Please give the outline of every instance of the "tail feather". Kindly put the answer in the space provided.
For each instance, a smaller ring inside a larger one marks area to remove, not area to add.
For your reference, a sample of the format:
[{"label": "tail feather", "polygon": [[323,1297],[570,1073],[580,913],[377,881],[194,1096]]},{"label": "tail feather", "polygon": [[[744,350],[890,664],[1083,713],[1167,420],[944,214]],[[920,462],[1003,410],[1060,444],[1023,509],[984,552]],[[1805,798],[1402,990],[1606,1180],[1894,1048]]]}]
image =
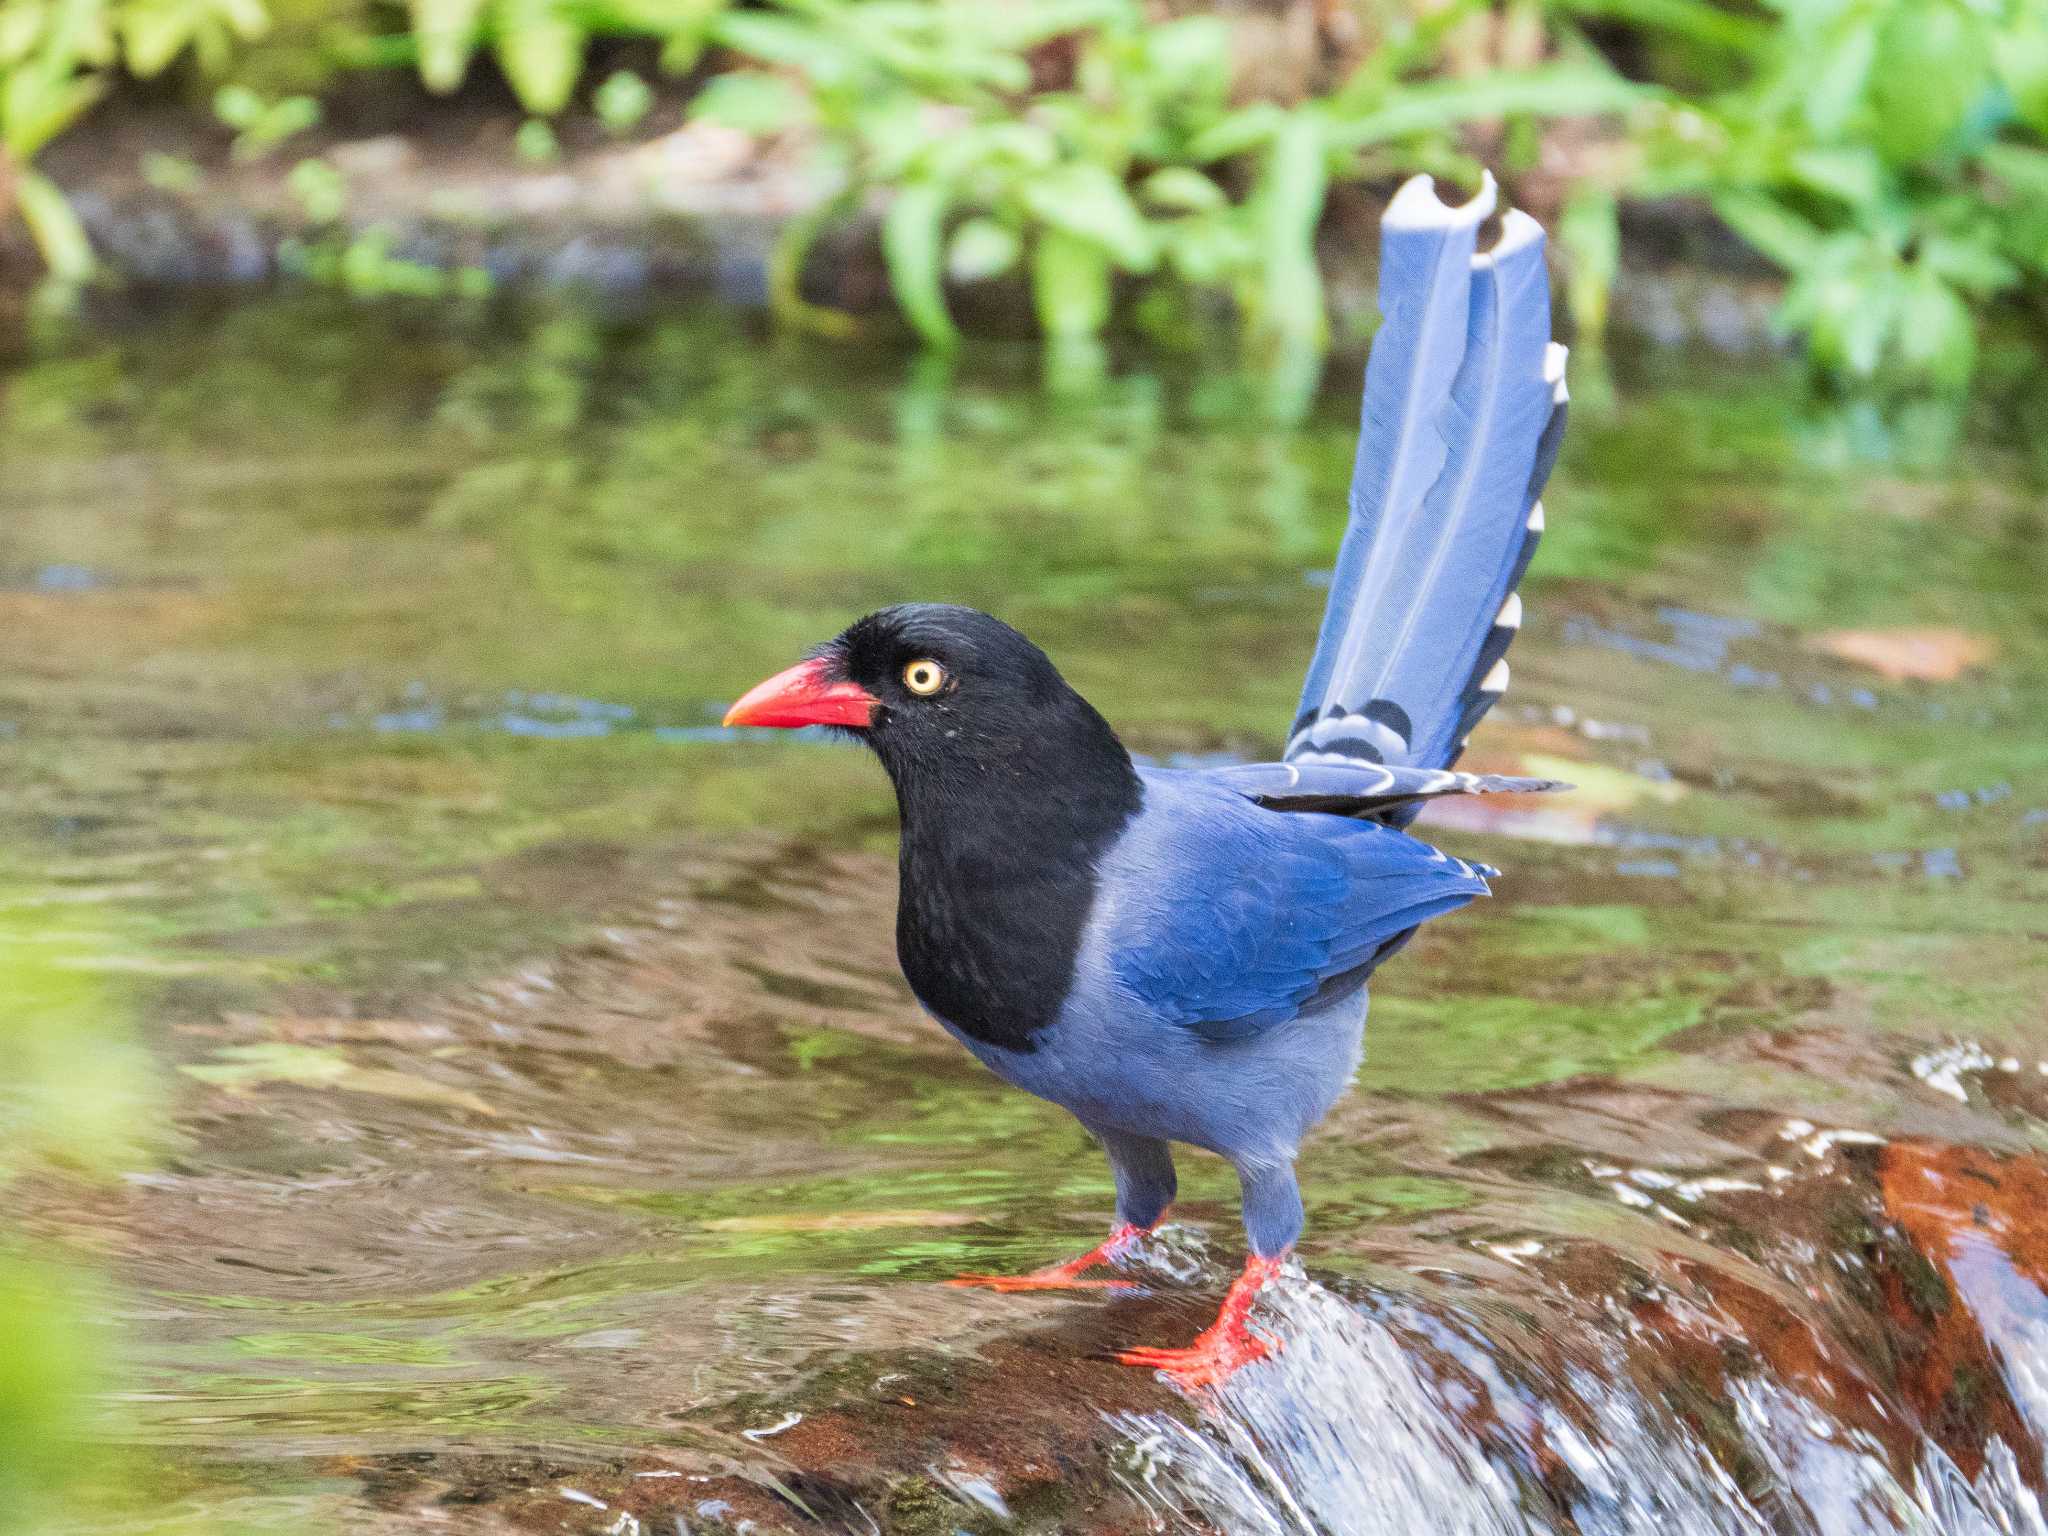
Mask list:
[{"label": "tail feather", "polygon": [[[1318,718],[1353,698],[1349,680],[1372,661],[1374,618],[1392,607],[1385,587],[1393,572],[1376,547],[1376,534],[1412,523],[1450,454],[1442,419],[1467,345],[1472,261],[1478,227],[1493,211],[1496,189],[1490,175],[1473,201],[1455,209],[1440,202],[1428,177],[1421,175],[1403,185],[1383,219],[1379,296],[1384,322],[1368,360],[1360,433],[1349,502],[1350,523],[1339,553],[1315,658],[1305,681],[1290,757]],[[1370,738],[1371,722],[1363,719],[1356,726]]]},{"label": "tail feather", "polygon": [[[1473,256],[1473,231],[1491,201],[1491,184],[1464,210],[1438,204],[1426,178],[1415,178],[1398,195],[1386,221],[1381,293],[1387,319],[1368,365],[1365,412],[1347,530],[1319,644],[1286,755],[1290,760],[1346,758],[1426,768],[1446,767],[1458,758],[1470,729],[1507,687],[1506,651],[1521,623],[1518,584],[1543,529],[1539,496],[1561,443],[1565,417],[1564,349],[1552,342],[1542,229],[1524,214],[1510,213],[1494,250]],[[1462,301],[1461,325],[1447,332],[1441,314],[1454,299]],[[1451,349],[1456,350],[1448,389],[1436,392]],[[1418,259],[1417,226],[1429,231],[1426,260]]]},{"label": "tail feather", "polygon": [[1443,765],[1453,766],[1463,753],[1472,730],[1506,690],[1509,676],[1505,655],[1521,625],[1522,605],[1518,588],[1544,532],[1545,516],[1539,498],[1561,443],[1568,412],[1568,397],[1564,375],[1566,348],[1552,341],[1545,352],[1544,378],[1551,391],[1547,417],[1537,443],[1535,464],[1525,496],[1528,509],[1503,586],[1507,595],[1480,648],[1459,698],[1459,709]]}]

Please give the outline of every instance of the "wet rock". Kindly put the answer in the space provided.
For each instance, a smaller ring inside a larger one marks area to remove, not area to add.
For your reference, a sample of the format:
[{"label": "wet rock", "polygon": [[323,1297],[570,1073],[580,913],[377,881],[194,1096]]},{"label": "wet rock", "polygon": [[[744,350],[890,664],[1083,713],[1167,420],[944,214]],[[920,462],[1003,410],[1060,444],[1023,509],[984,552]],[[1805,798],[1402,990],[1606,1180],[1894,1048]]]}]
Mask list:
[{"label": "wet rock", "polygon": [[2048,1358],[2048,1168],[2034,1154],[2003,1158],[1976,1147],[1906,1142],[1887,1146],[1879,1164],[1885,1213],[1903,1231],[1921,1262],[1895,1262],[1884,1276],[1886,1298],[1901,1329],[1901,1385],[1926,1422],[1968,1474],[1975,1475],[1987,1432],[2014,1446],[2030,1445],[2048,1426],[2048,1383],[2041,1363]]}]

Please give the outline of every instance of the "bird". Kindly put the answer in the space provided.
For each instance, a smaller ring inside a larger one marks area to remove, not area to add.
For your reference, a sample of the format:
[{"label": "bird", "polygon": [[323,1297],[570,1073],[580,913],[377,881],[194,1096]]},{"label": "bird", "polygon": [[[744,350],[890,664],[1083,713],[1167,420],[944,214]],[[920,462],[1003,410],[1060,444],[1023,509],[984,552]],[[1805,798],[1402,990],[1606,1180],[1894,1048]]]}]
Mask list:
[{"label": "bird", "polygon": [[1117,1354],[1191,1391],[1215,1385],[1281,1346],[1249,1326],[1256,1297],[1287,1265],[1305,1218],[1294,1165],[1301,1142],[1351,1084],[1362,1057],[1369,977],[1425,923],[1487,894],[1496,870],[1440,852],[1405,830],[1427,802],[1442,796],[1568,788],[1549,780],[1457,772],[1469,733],[1508,686],[1504,655],[1522,620],[1518,586],[1545,525],[1540,495],[1557,456],[1566,418],[1565,349],[1553,341],[1543,229],[1525,212],[1507,211],[1489,250],[1477,246],[1498,194],[1489,174],[1469,202],[1445,204],[1427,175],[1405,182],[1383,214],[1378,295],[1383,320],[1369,352],[1349,509],[1316,648],[1279,761],[1184,768],[1141,764],[1039,647],[1002,620],[966,607],[912,602],[871,612],[731,705],[727,726],[828,727],[870,747],[895,788],[901,825],[896,943],[903,972],[921,1008],[1004,1081],[1067,1109],[1100,1144],[1115,1179],[1115,1224],[1107,1240],[1081,1257],[1022,1276],[961,1275],[955,1283],[1011,1290],[1119,1285],[1090,1272],[1122,1261],[1163,1221],[1176,1194],[1175,1143],[1218,1153],[1236,1169],[1248,1255],[1211,1324],[1184,1348],[1133,1347]]}]

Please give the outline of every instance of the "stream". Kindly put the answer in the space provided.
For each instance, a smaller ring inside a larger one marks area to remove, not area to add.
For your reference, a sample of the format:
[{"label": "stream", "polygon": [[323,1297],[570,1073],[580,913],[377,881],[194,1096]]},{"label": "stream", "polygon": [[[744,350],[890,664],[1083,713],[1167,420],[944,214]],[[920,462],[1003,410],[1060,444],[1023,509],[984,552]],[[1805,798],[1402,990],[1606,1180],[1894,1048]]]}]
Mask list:
[{"label": "stream", "polygon": [[1031,351],[990,345],[953,367],[879,346],[789,342],[720,310],[415,309],[280,297],[118,313],[41,338],[0,371],[0,909],[92,985],[156,1084],[118,1180],[17,1186],[11,1222],[90,1257],[112,1369],[92,1405],[109,1488],[66,1531],[1151,1532],[1433,1536],[2048,1532],[2048,465],[2037,433],[1816,403],[1794,371],[1665,354],[1585,365],[1506,695],[1461,767],[1569,779],[1572,795],[1440,804],[1415,830],[1505,871],[1493,899],[1432,925],[1377,978],[1360,1082],[1303,1150],[1300,1261],[1258,1315],[1280,1350],[1201,1403],[1108,1358],[1122,1344],[1185,1342],[1243,1255],[1229,1168],[1184,1157],[1181,1205],[1132,1266],[1132,1294],[997,1295],[942,1286],[952,1273],[1028,1269],[1098,1242],[1114,1198],[1100,1154],[1064,1113],[1002,1087],[919,1014],[893,964],[894,805],[879,769],[845,744],[718,726],[732,696],[875,605],[919,597],[984,606],[1033,635],[1141,754],[1162,763],[1270,756],[1291,713],[1340,529],[1355,430],[1357,359],[1335,363],[1303,420],[1286,420],[1257,382],[1200,360],[1120,358],[1104,378],[1041,380]]}]

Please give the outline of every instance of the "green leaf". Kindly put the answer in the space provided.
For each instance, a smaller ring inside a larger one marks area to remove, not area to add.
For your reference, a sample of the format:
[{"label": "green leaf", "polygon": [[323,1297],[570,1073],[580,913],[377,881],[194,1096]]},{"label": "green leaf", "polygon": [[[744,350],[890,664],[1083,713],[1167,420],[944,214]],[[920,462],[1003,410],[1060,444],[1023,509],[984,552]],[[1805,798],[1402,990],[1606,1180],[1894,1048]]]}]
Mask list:
[{"label": "green leaf", "polygon": [[120,14],[120,25],[127,67],[143,79],[160,74],[195,37],[194,19],[192,7],[157,0],[142,0],[126,7]]},{"label": "green leaf", "polygon": [[1173,166],[1156,171],[1141,184],[1140,193],[1145,201],[1159,207],[1190,211],[1208,211],[1227,206],[1226,194],[1210,177],[1190,167]]},{"label": "green leaf", "polygon": [[1127,0],[1033,0],[1029,5],[992,4],[971,9],[982,43],[992,48],[1023,53],[1057,36],[1133,20],[1136,13]]},{"label": "green leaf", "polygon": [[1198,284],[1223,283],[1251,268],[1256,262],[1256,248],[1239,221],[1209,217],[1176,220],[1164,228],[1165,252],[1175,271],[1187,282]]},{"label": "green leaf", "polygon": [[1993,83],[1989,36],[1976,18],[1949,0],[1916,0],[1892,7],[1881,31],[1877,58],[1870,79],[1873,136],[1878,145],[1895,164],[1907,164],[1935,153],[1958,134],[1979,98]]},{"label": "green leaf", "polygon": [[36,49],[42,34],[47,6],[40,0],[17,0],[16,5],[0,6],[0,70],[8,69],[27,59]]},{"label": "green leaf", "polygon": [[4,127],[6,145],[16,160],[28,161],[48,142],[71,126],[98,100],[105,86],[99,77],[89,75],[54,79],[42,71],[23,69],[0,75],[0,127]]},{"label": "green leaf", "polygon": [[777,134],[806,119],[809,113],[808,101],[800,91],[784,77],[762,71],[742,70],[717,76],[699,94],[691,106],[691,116],[759,136]]},{"label": "green leaf", "polygon": [[1609,298],[1618,275],[1620,238],[1616,200],[1608,190],[1590,182],[1583,184],[1564,207],[1558,221],[1559,242],[1570,260],[1566,289],[1567,307],[1580,333],[1595,344],[1605,333]]},{"label": "green leaf", "polygon": [[955,232],[948,247],[947,272],[955,281],[970,282],[999,276],[1014,267],[1021,253],[1021,243],[1016,233],[1007,226],[991,218],[977,217],[964,222]]},{"label": "green leaf", "polygon": [[2020,280],[2020,271],[1988,244],[1988,229],[1985,239],[1966,239],[1943,235],[1931,235],[1921,241],[1918,264],[1948,283],[1967,292],[1988,296],[2008,289]]},{"label": "green leaf", "polygon": [[1730,193],[1712,199],[1716,214],[1765,257],[1794,274],[1812,267],[1819,257],[1824,239],[1821,230],[1764,194]]},{"label": "green leaf", "polygon": [[287,185],[309,221],[315,224],[329,224],[340,218],[346,207],[347,191],[345,182],[338,171],[323,158],[307,158],[297,163],[287,177]]},{"label": "green leaf", "polygon": [[531,164],[542,165],[552,163],[559,159],[561,150],[558,137],[550,124],[542,118],[529,118],[522,122],[515,134],[515,150],[521,159]]},{"label": "green leaf", "polygon": [[2048,277],[2048,151],[2014,144],[1987,145],[1980,156],[1985,169],[2002,184],[1998,227],[2001,245],[2006,252],[2041,276]]},{"label": "green leaf", "polygon": [[1867,379],[1875,376],[1896,328],[1900,295],[1898,280],[1891,271],[1867,269],[1833,274],[1824,278],[1815,329],[1827,352],[1853,377]]},{"label": "green leaf", "polygon": [[1177,96],[1223,95],[1227,93],[1231,78],[1230,27],[1218,17],[1196,15],[1148,26],[1144,36],[1144,54],[1150,85],[1162,95]]},{"label": "green leaf", "polygon": [[1994,49],[1999,75],[2011,97],[2015,114],[2037,134],[2048,137],[2048,19],[2038,11],[2005,30]]},{"label": "green leaf", "polygon": [[1554,64],[1529,70],[1405,85],[1374,111],[1334,122],[1332,142],[1351,148],[1440,133],[1472,121],[1525,114],[1540,117],[1587,117],[1620,112],[1654,97],[1656,93],[1603,68],[1574,64]]},{"label": "green leaf", "polygon": [[1768,48],[1775,32],[1771,23],[1756,17],[1738,14],[1703,0],[1564,0],[1564,8],[1575,14],[1601,17],[1621,21],[1637,27],[1748,55],[1758,55]]},{"label": "green leaf", "polygon": [[554,0],[496,0],[493,51],[516,96],[527,111],[539,117],[553,116],[566,106],[582,71],[586,32]]},{"label": "green leaf", "polygon": [[616,135],[628,133],[646,118],[654,103],[653,92],[639,75],[629,70],[619,70],[610,75],[597,89],[592,99],[594,109],[607,130]]},{"label": "green leaf", "polygon": [[225,125],[238,129],[247,129],[259,120],[266,108],[262,98],[244,85],[223,85],[215,94],[213,105],[215,116]]},{"label": "green leaf", "polygon": [[1189,157],[1198,162],[1205,163],[1232,157],[1269,142],[1285,116],[1283,109],[1270,102],[1259,102],[1234,111],[1195,135],[1188,146]]},{"label": "green leaf", "polygon": [[1965,301],[1935,273],[1918,269],[1909,280],[1900,305],[1898,333],[1899,356],[1909,369],[1939,386],[1953,389],[1967,383],[1975,365],[1976,348],[1974,324]]},{"label": "green leaf", "polygon": [[1111,275],[1108,254],[1100,244],[1054,227],[1041,232],[1032,255],[1033,303],[1042,329],[1055,345],[1095,337],[1106,325],[1110,311]]},{"label": "green leaf", "polygon": [[1263,176],[1251,202],[1257,222],[1261,267],[1260,324],[1271,333],[1292,343],[1321,345],[1326,326],[1320,273],[1313,246],[1329,181],[1325,151],[1326,123],[1315,110],[1303,107],[1290,113],[1273,140]]},{"label": "green leaf", "polygon": [[798,70],[821,82],[836,80],[846,76],[854,56],[841,41],[826,34],[816,26],[791,17],[751,11],[731,11],[719,18],[711,33],[723,45],[756,60]]},{"label": "green leaf", "polygon": [[1881,201],[1886,191],[1884,166],[1875,151],[1861,146],[1850,148],[1804,148],[1792,153],[1789,164],[1794,179],[1809,188],[1835,198],[1852,207],[1868,207]]},{"label": "green leaf", "polygon": [[18,207],[51,276],[67,284],[91,278],[96,265],[89,238],[74,211],[54,183],[34,169],[17,170],[14,192]]},{"label": "green leaf", "polygon": [[1128,271],[1149,271],[1157,262],[1157,248],[1147,224],[1121,182],[1102,166],[1085,162],[1072,162],[1031,177],[1022,187],[1022,199],[1027,209],[1046,226],[1098,245]]},{"label": "green leaf", "polygon": [[1831,46],[1803,83],[1802,101],[1805,120],[1816,136],[1827,140],[1839,136],[1862,101],[1879,45],[1876,27],[1859,15],[1848,30]]},{"label": "green leaf", "polygon": [[948,349],[958,342],[958,332],[945,305],[942,277],[943,222],[948,200],[946,189],[934,182],[913,182],[897,190],[883,221],[883,248],[894,294],[908,321],[928,345]]},{"label": "green leaf", "polygon": [[410,0],[411,32],[418,46],[418,68],[422,81],[430,91],[445,94],[458,89],[464,78],[477,43],[483,0]]}]

